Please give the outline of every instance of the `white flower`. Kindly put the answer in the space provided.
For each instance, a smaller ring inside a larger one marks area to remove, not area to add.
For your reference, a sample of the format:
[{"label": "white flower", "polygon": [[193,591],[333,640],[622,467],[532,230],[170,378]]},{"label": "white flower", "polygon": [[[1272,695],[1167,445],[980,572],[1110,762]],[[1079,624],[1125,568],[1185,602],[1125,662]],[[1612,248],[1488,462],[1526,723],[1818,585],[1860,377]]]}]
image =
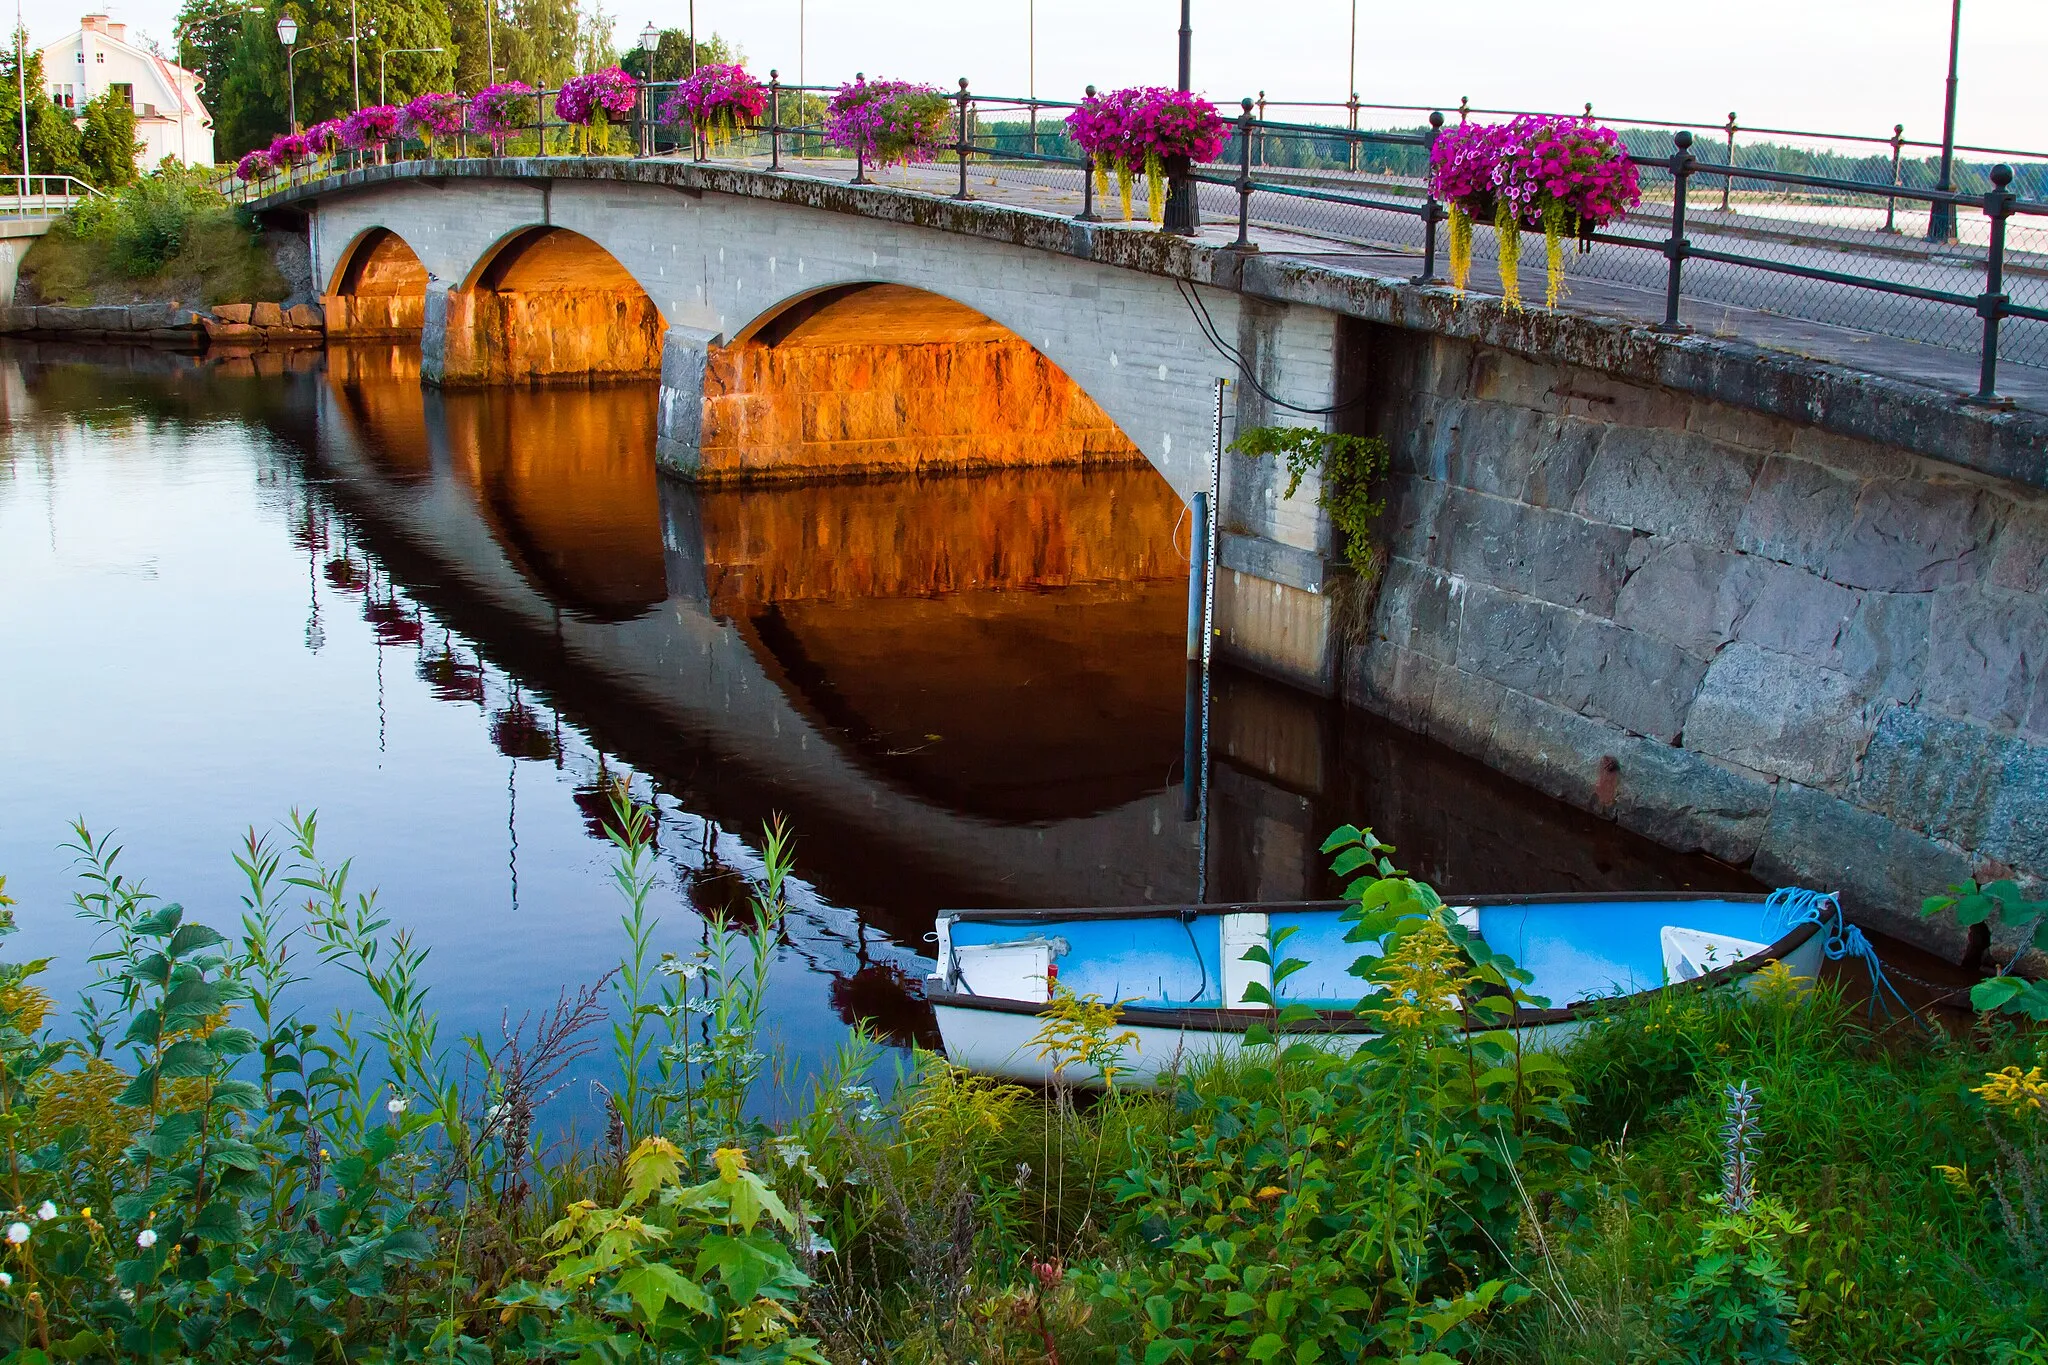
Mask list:
[{"label": "white flower", "polygon": [[9,1225],[6,1232],[6,1238],[9,1243],[17,1246],[25,1243],[30,1238],[30,1228],[26,1223],[17,1221]]},{"label": "white flower", "polygon": [[36,1214],[39,1221],[50,1221],[58,1216],[58,1209],[52,1201],[45,1200],[39,1207]]},{"label": "white flower", "polygon": [[6,1288],[11,1287],[13,1280],[12,1275],[6,1272],[0,1272],[0,1288]]},{"label": "white flower", "polygon": [[132,1304],[135,1300],[135,1292],[131,1289],[122,1288],[119,1292],[118,1297],[126,1303]]},{"label": "white flower", "polygon": [[404,1113],[408,1107],[406,1099],[400,1098],[393,1098],[387,1102],[386,1107],[387,1111],[391,1116],[396,1117]]},{"label": "white flower", "polygon": [[146,1228],[137,1233],[136,1242],[139,1247],[146,1250],[154,1246],[159,1238],[154,1229]]}]

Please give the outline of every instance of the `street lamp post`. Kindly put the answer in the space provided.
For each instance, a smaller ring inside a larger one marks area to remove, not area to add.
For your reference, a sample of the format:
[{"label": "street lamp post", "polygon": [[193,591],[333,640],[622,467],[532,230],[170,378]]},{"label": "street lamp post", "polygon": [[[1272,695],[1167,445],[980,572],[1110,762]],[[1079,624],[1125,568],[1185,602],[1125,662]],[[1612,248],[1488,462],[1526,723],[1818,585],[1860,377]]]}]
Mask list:
[{"label": "street lamp post", "polygon": [[694,75],[697,68],[697,55],[696,28],[694,14],[694,0],[690,0],[688,8],[689,36],[688,40],[689,48],[689,74]]},{"label": "street lamp post", "polygon": [[1035,0],[1027,0],[1027,93],[1030,115],[1030,150],[1035,157],[1039,151],[1038,132],[1038,108],[1035,97]]},{"label": "street lamp post", "polygon": [[26,214],[30,177],[30,152],[28,110],[25,81],[25,28],[18,3],[17,8],[17,66],[21,143],[21,172],[20,189],[23,213]]},{"label": "street lamp post", "polygon": [[360,30],[357,11],[357,0],[350,0],[351,18],[351,33],[350,38],[353,94],[355,108],[359,113],[361,109],[360,54]]},{"label": "street lamp post", "polygon": [[646,79],[642,83],[642,155],[652,155],[654,148],[652,89],[656,77],[655,64],[661,34],[650,19],[639,35],[639,44],[644,55]]},{"label": "street lamp post", "polygon": [[[1948,72],[1946,88],[1943,141],[1936,189],[1953,191],[1953,161],[1958,82],[1958,67],[1961,0],[1953,0]],[[1954,203],[1936,202],[1930,209],[1928,240],[1938,242],[1954,241],[1956,233],[1956,215]]]},{"label": "street lamp post", "polygon": [[296,20],[288,12],[280,15],[276,25],[277,36],[287,52],[288,76],[288,125],[293,135],[298,132],[295,98],[295,78],[293,73],[294,51],[298,28]]},{"label": "street lamp post", "polygon": [[446,51],[441,47],[409,49],[388,49],[380,51],[379,74],[379,104],[387,103],[387,85],[388,57],[392,55],[425,54],[438,54]]},{"label": "street lamp post", "polygon": [[[1166,171],[1170,179],[1170,188],[1163,216],[1163,225],[1166,231],[1182,235],[1193,235],[1200,226],[1194,186],[1190,178],[1191,159],[1185,156],[1167,157]],[[1178,91],[1191,91],[1191,0],[1181,0],[1181,20],[1178,49]]]}]

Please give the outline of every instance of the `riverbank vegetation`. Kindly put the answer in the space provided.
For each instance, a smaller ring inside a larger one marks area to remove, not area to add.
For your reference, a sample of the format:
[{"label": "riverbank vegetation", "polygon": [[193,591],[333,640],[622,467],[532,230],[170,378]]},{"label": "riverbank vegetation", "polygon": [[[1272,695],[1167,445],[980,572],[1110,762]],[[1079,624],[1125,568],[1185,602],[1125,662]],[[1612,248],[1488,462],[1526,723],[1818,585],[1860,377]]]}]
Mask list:
[{"label": "riverbank vegetation", "polygon": [[[1463,1033],[1453,998],[1496,1013],[1523,988],[1515,966],[1464,937],[1367,832],[1339,831],[1361,934],[1384,942],[1359,988],[1382,1031],[1355,1058],[1333,1058],[1294,1035],[1295,1013],[1276,1009],[1243,1062],[1199,1069],[1155,1090],[1024,1089],[856,1037],[804,1080],[772,1064],[768,978],[781,935],[792,840],[771,827],[750,905],[673,956],[655,910],[651,812],[620,797],[613,811],[622,965],[490,1038],[442,1037],[423,981],[427,952],[320,847],[311,817],[244,844],[242,905],[186,911],[130,878],[113,841],[75,830],[81,882],[73,909],[99,932],[94,979],[61,1019],[32,962],[0,968],[0,1349],[8,1360],[773,1362],[1081,1362],[2048,1361],[2048,1087],[2040,1034],[2006,1016],[1876,1020],[1834,985],[1769,971],[1752,999],[1688,992],[1608,1017],[1562,1056],[1519,1051],[1508,1036]],[[1113,1005],[1061,995],[1037,1040],[1056,1074],[1115,1069],[1123,1043]],[[559,1092],[598,1076],[604,1100],[587,1134],[556,1129]],[[323,1019],[305,1002],[312,982],[326,999],[344,982],[362,1008]]]},{"label": "riverbank vegetation", "polygon": [[37,241],[21,263],[19,302],[76,306],[174,300],[196,308],[229,301],[276,301],[291,290],[248,213],[231,205],[214,185],[212,172],[168,167],[107,194],[79,203]]}]

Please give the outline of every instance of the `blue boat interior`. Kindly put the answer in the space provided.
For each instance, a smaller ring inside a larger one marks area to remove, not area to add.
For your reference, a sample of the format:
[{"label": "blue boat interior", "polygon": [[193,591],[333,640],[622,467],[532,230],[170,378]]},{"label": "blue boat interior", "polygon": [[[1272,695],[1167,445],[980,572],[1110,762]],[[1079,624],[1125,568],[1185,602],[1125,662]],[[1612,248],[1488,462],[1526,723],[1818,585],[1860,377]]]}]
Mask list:
[{"label": "blue boat interior", "polygon": [[[1769,944],[1785,932],[1759,901],[1708,899],[1585,900],[1486,904],[1477,908],[1479,933],[1490,947],[1506,953],[1535,976],[1529,989],[1558,1006],[1667,985],[1662,931],[1668,925],[1731,941],[1725,950],[1708,943],[1702,969],[1730,964],[1748,953],[1740,944]],[[1219,910],[1184,919],[1175,916],[1062,919],[1050,916],[955,920],[951,931],[954,947],[1016,944],[1037,938],[1051,941],[1060,982],[1078,994],[1140,1005],[1222,1008],[1223,913]],[[1348,944],[1340,910],[1290,910],[1272,907],[1269,931],[1294,930],[1274,955],[1309,964],[1281,984],[1280,999],[1339,1010],[1356,1004],[1366,987],[1349,969],[1361,957],[1378,952],[1377,944]]]}]

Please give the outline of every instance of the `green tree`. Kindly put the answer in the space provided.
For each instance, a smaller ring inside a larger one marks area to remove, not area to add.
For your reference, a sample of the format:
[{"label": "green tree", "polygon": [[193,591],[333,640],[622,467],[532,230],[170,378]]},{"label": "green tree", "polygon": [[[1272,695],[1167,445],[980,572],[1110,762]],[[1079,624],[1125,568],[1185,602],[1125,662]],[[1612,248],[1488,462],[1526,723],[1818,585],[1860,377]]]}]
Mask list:
[{"label": "green tree", "polygon": [[111,89],[88,101],[83,109],[84,123],[79,140],[79,161],[84,179],[102,190],[132,183],[139,176],[135,159],[144,146],[135,136],[136,121],[132,102]]},{"label": "green tree", "polygon": [[[8,113],[6,131],[0,134],[0,170],[17,174],[21,172],[21,94],[26,93],[29,130],[29,170],[35,174],[67,174],[83,176],[79,158],[79,131],[69,114],[48,99],[40,54],[27,46],[26,33],[18,30],[12,43],[0,58],[0,86]],[[25,82],[17,71],[17,52],[27,51]]]},{"label": "green tree", "polygon": [[[660,82],[676,82],[687,74],[690,62],[689,35],[685,29],[665,29],[660,31],[659,41],[651,63],[634,34],[634,45],[620,64],[639,79]],[[701,37],[695,50],[698,65],[721,64],[745,60],[739,50],[715,32]]]},{"label": "green tree", "polygon": [[[181,61],[208,78],[208,98],[223,159],[230,159],[286,130],[293,86],[300,126],[348,114],[357,107],[358,73],[354,60],[349,0],[263,0],[253,8],[226,0],[188,0],[178,22]],[[422,91],[451,89],[459,58],[454,35],[459,9],[422,0],[356,0],[355,17],[360,38],[360,99],[363,104],[378,103],[380,59],[393,52],[385,64],[387,100],[400,104]],[[275,32],[279,15],[288,10],[298,23],[297,58],[288,78],[286,53]]]}]

